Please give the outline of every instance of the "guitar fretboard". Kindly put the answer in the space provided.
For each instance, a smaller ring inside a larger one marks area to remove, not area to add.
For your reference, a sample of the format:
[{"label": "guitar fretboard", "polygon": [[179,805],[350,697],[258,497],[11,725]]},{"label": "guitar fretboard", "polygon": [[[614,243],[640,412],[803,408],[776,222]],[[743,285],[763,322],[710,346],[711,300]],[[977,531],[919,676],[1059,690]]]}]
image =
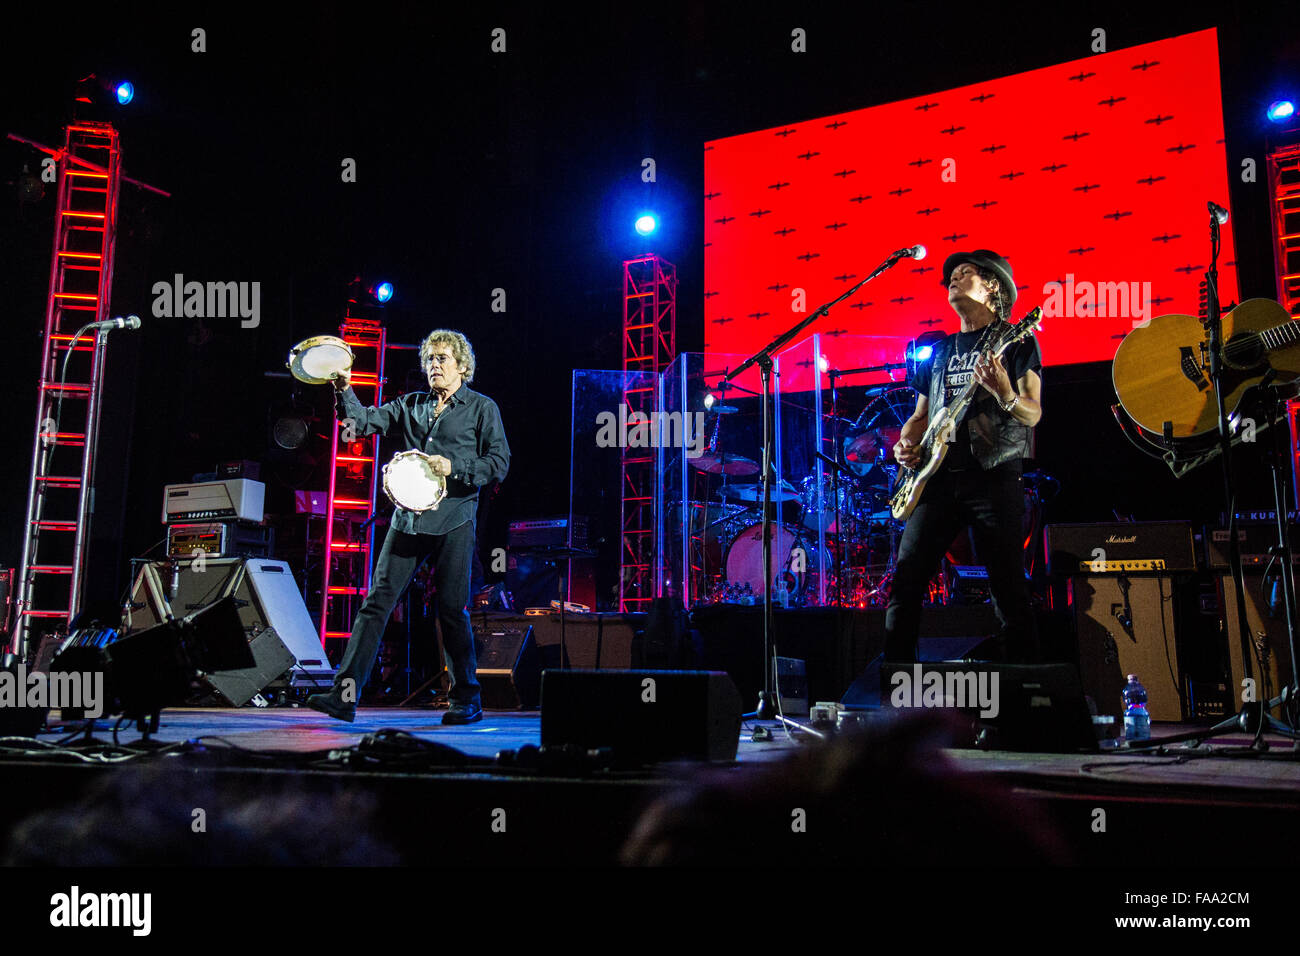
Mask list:
[{"label": "guitar fretboard", "polygon": [[1267,348],[1272,349],[1286,347],[1300,341],[1300,322],[1290,321],[1281,325],[1267,329],[1258,334]]}]

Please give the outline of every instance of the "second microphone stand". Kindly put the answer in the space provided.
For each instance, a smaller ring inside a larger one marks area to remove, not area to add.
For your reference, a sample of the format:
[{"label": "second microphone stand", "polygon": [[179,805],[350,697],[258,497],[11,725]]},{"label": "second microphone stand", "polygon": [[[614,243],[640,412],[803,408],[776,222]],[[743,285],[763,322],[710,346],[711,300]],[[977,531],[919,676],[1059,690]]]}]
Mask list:
[{"label": "second microphone stand", "polygon": [[772,378],[775,352],[793,340],[796,335],[818,319],[827,316],[831,308],[853,295],[863,286],[907,257],[920,257],[924,252],[917,253],[918,246],[896,251],[865,278],[836,298],[818,307],[805,318],[777,336],[768,344],[723,377],[724,382],[731,381],[755,365],[759,366],[762,384],[762,433],[763,445],[761,472],[763,488],[762,549],[764,582],[763,587],[763,685],[755,711],[742,715],[742,719],[779,720],[784,724],[817,733],[786,718],[781,711],[779,700],[774,701],[772,693],[775,675],[775,629],[772,599],[771,508],[771,483],[773,468],[774,437],[771,426]]}]

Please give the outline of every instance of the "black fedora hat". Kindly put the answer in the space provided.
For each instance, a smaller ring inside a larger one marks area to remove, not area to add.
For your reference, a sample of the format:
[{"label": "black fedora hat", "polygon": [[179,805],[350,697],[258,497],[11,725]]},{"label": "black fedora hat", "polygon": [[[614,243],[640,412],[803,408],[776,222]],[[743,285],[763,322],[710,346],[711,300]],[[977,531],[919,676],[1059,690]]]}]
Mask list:
[{"label": "black fedora hat", "polygon": [[1000,280],[1004,307],[1001,318],[1007,318],[1017,297],[1017,292],[1011,265],[1004,257],[991,250],[978,249],[970,252],[958,252],[948,256],[944,263],[942,283],[946,288],[949,284],[952,273],[959,264],[970,263],[980,268],[992,271]]}]

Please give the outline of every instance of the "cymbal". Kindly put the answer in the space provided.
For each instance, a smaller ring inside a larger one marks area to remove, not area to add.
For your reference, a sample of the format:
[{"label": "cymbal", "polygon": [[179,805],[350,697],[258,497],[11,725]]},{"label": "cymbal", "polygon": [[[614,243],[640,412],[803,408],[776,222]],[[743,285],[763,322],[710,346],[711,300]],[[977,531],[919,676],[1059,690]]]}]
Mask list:
[{"label": "cymbal", "polygon": [[[727,486],[719,492],[725,498],[756,503],[761,503],[763,496],[762,484],[758,482]],[[779,486],[771,488],[771,503],[778,503],[799,499],[799,492],[787,481],[783,480]]]},{"label": "cymbal", "polygon": [[851,436],[844,441],[844,457],[851,470],[860,477],[877,464],[894,461],[893,448],[901,434],[901,426],[875,428]]},{"label": "cymbal", "polygon": [[707,452],[694,459],[688,459],[691,465],[698,470],[711,474],[742,475],[756,474],[760,469],[758,463],[746,457],[731,453]]}]

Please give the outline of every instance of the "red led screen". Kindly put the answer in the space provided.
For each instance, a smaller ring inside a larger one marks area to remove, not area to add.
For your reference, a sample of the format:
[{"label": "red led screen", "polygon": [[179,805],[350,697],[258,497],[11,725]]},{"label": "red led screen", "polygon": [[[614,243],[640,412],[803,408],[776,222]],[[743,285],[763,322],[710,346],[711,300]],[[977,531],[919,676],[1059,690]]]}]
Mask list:
[{"label": "red led screen", "polygon": [[[943,261],[951,252],[990,247],[1009,258],[1019,293],[1014,318],[1043,303],[1046,317],[1040,340],[1046,365],[1112,359],[1120,338],[1144,317],[1198,311],[1198,287],[1209,256],[1207,199],[1227,205],[1227,177],[1216,31],[1208,30],[944,92],[712,141],[705,145],[705,310],[707,351],[749,354],[802,317],[792,310],[792,291],[805,289],[808,310],[840,294],[897,249],[919,243],[930,252],[924,261],[903,260],[807,332],[894,336],[900,357],[908,340],[929,328],[955,330],[957,320],[939,283]],[[1224,227],[1220,266],[1221,300],[1226,304],[1238,298],[1231,227]],[[1072,283],[1053,291],[1052,282]]]}]

